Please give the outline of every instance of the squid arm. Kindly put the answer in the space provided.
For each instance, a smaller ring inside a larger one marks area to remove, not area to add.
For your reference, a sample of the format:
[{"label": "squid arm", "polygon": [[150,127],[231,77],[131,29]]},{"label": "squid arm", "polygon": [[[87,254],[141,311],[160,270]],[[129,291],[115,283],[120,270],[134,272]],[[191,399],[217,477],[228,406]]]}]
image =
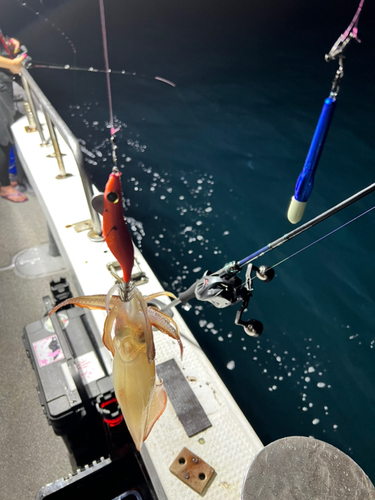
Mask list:
[{"label": "squid arm", "polygon": [[144,300],[147,302],[148,302],[157,297],[162,296],[169,296],[175,300],[178,298],[172,293],[167,291],[163,291],[161,292],[157,292],[153,294],[146,296],[144,296]]},{"label": "squid arm", "polygon": [[113,344],[112,336],[111,336],[113,325],[119,313],[118,307],[116,306],[111,308],[106,317],[104,325],[102,340],[105,347],[111,352],[113,357],[115,356],[115,350]]},{"label": "squid arm", "polygon": [[148,314],[148,307],[144,297],[142,295],[137,288],[135,290],[137,299],[138,299],[140,306],[144,316],[145,322],[144,336],[146,345],[148,362],[150,365],[154,360],[156,355],[151,324]]},{"label": "squid arm", "polygon": [[[182,360],[183,348],[178,327],[174,320],[164,313],[153,307],[147,306],[147,302],[157,297],[164,295],[174,298],[176,297],[170,292],[158,292],[144,297],[137,289],[136,294],[145,319],[145,329],[144,333],[147,350],[148,363],[152,363],[155,358],[155,349],[151,325],[179,342]],[[73,305],[92,310],[106,310],[106,299],[107,295],[93,295],[89,296],[82,296],[68,299],[54,307],[49,314],[49,316],[57,311],[61,308],[67,305]],[[118,314],[118,307],[122,301],[118,295],[112,295],[109,304],[109,312],[105,321],[103,335],[103,343],[114,356],[114,349],[111,336],[111,332],[113,324]],[[113,309],[113,314],[110,313]]]},{"label": "squid arm", "polygon": [[177,325],[173,319],[169,316],[163,312],[154,307],[150,306],[148,308],[148,315],[150,319],[152,325],[156,328],[161,332],[168,335],[172,338],[178,341],[180,348],[181,360],[183,356],[183,346],[180,337],[179,329]]},{"label": "squid arm", "polygon": [[[94,295],[92,296],[85,296],[68,299],[54,307],[49,314],[49,316],[57,311],[61,308],[67,305],[73,305],[92,310],[106,310],[106,295]],[[111,336],[111,333],[114,321],[118,314],[118,305],[120,304],[121,300],[119,296],[112,295],[109,307],[110,309],[105,320],[102,340],[104,345],[112,354],[114,357],[115,352]]]}]

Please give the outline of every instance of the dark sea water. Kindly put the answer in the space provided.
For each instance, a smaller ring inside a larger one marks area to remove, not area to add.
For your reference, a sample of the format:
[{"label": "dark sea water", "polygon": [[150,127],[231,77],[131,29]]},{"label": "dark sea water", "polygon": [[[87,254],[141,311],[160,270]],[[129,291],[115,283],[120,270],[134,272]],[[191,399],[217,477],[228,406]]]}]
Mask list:
[{"label": "dark sea water", "polygon": [[[215,272],[227,262],[243,258],[294,228],[285,214],[337,65],[324,62],[324,55],[348,25],[357,7],[357,1],[319,0],[304,2],[293,0],[233,1],[105,0],[110,68],[135,72],[137,76],[111,75],[114,114],[121,127],[117,141],[126,209],[138,245],[165,288],[178,294],[209,269]],[[269,284],[256,281],[247,316],[264,322],[264,332],[258,340],[246,336],[241,328],[234,325],[236,306],[222,310],[195,300],[183,316],[264,444],[289,435],[310,435],[333,444],[353,458],[375,482],[375,362],[374,276],[375,212],[370,213],[275,268],[276,278]],[[361,45],[353,41],[345,62],[345,72],[335,114],[316,177],[314,191],[307,206],[304,222],[374,182],[375,85],[374,56],[374,7],[366,0],[359,26]],[[100,68],[104,66],[98,2],[92,0],[58,1],[1,1],[1,27],[4,33],[18,37],[27,45],[33,60]],[[91,155],[86,155],[87,167],[98,188],[102,190],[112,166],[106,123],[109,117],[105,76],[100,74],[35,69],[30,72]],[[370,196],[260,259],[257,263],[272,266],[375,205],[375,195]],[[175,82],[175,88],[154,79],[156,75]]]}]

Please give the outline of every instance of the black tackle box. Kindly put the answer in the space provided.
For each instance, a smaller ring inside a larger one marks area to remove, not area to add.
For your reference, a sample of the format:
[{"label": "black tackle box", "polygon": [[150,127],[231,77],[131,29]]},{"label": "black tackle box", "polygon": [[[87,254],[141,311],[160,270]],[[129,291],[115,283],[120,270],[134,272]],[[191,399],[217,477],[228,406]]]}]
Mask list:
[{"label": "black tackle box", "polygon": [[[51,315],[24,327],[23,340],[26,351],[36,375],[39,399],[45,414],[56,435],[61,436],[80,470],[66,478],[60,479],[40,489],[35,499],[68,500],[98,498],[102,500],[154,500],[156,495],[140,454],[136,450],[124,420],[114,393],[112,378],[112,365],[103,345],[99,334],[90,325],[89,319],[84,310],[73,306],[68,306]],[[72,296],[67,283],[63,277],[58,283],[51,282],[51,288],[56,304]],[[53,304],[50,296],[44,296],[43,300],[47,313],[52,310]]]},{"label": "black tackle box", "polygon": [[[52,315],[30,324],[24,328],[23,339],[26,351],[36,375],[38,395],[45,414],[56,435],[62,437],[69,451],[74,457],[78,465],[84,465],[103,456],[108,456],[108,418],[102,418],[107,415],[121,425],[122,438],[118,441],[123,445],[125,440],[130,444],[131,440],[114,395],[110,364],[104,357],[100,339],[94,332],[83,309],[74,307],[67,309],[63,309]],[[48,312],[52,309],[51,297],[47,296],[42,299]]]}]

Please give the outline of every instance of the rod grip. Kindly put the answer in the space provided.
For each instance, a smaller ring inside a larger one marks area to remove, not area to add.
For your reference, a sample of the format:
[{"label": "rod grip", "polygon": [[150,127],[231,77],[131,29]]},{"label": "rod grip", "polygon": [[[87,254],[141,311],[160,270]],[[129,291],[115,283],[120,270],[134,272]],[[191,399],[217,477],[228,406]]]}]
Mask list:
[{"label": "rod grip", "polygon": [[299,222],[302,218],[305,210],[306,204],[308,202],[301,202],[295,199],[295,197],[293,196],[290,203],[288,210],[287,215],[288,220],[293,224],[295,224]]},{"label": "rod grip", "polygon": [[288,218],[290,222],[294,224],[300,221],[303,215],[307,201],[313,189],[314,179],[315,172],[319,162],[328,132],[336,105],[336,99],[330,96],[326,98],[316,127],[305,162],[304,166],[297,180],[294,197],[293,195],[288,211]]},{"label": "rod grip", "polygon": [[[327,97],[325,100],[314,134],[304,165],[303,170],[313,171],[314,174],[319,161],[328,132],[331,122],[336,105],[336,99],[333,97]],[[299,199],[298,201],[307,201]]]},{"label": "rod grip", "polygon": [[185,303],[192,299],[193,298],[195,298],[195,292],[196,286],[199,280],[193,284],[186,290],[182,292],[178,295],[178,299],[182,302],[180,303]]}]

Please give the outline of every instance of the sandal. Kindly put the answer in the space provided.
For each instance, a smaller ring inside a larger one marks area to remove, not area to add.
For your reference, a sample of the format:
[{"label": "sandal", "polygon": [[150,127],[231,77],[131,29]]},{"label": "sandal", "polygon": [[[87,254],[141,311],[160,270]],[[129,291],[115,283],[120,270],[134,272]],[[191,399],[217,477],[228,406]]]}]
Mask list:
[{"label": "sandal", "polygon": [[21,203],[29,200],[28,199],[22,192],[21,192],[17,190],[13,190],[15,191],[8,194],[5,194],[1,193],[0,196],[5,199],[7,199],[12,202],[17,203]]}]

